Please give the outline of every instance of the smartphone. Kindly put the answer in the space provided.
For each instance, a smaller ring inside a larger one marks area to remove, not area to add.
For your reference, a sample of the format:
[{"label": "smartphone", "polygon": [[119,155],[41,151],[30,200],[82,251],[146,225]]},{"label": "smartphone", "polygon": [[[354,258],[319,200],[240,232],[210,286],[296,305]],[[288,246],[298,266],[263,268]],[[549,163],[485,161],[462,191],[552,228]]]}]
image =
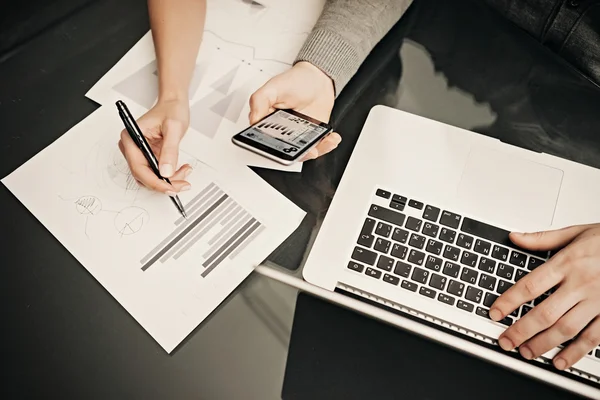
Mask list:
[{"label": "smartphone", "polygon": [[260,121],[233,136],[232,141],[237,145],[285,165],[290,165],[297,161],[315,146],[322,139],[331,133],[332,127],[326,123],[320,121],[292,110],[277,110],[267,116]]}]

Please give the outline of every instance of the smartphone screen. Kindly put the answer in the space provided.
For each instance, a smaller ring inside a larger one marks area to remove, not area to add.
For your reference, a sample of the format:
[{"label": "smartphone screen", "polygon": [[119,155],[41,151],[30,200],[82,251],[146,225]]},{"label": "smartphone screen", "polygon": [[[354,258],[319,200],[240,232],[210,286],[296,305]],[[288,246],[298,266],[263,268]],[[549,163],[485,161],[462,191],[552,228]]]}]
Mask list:
[{"label": "smartphone screen", "polygon": [[234,141],[267,154],[288,161],[292,161],[298,158],[316,143],[330,132],[331,128],[328,124],[321,122],[292,110],[277,110],[267,117],[234,136]]}]

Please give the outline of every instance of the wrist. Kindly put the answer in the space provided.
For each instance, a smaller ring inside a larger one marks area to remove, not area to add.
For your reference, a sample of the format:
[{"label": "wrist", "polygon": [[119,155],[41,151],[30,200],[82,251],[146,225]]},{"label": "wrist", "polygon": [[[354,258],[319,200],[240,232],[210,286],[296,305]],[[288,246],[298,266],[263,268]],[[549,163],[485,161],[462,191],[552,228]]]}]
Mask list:
[{"label": "wrist", "polygon": [[293,67],[304,68],[314,77],[314,80],[320,88],[329,94],[333,97],[335,97],[335,87],[333,79],[326,73],[321,69],[315,65],[307,61],[298,61]]},{"label": "wrist", "polygon": [[189,102],[189,97],[188,90],[183,88],[171,87],[167,88],[160,88],[158,96],[158,102]]}]

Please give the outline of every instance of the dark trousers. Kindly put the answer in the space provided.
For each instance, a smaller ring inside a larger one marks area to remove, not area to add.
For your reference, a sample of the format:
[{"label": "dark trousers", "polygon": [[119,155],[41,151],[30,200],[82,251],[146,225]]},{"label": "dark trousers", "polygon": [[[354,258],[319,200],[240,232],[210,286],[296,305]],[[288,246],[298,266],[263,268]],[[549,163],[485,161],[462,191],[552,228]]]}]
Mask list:
[{"label": "dark trousers", "polygon": [[600,0],[484,0],[507,18],[530,34],[540,42],[551,49],[595,82],[600,85]]}]

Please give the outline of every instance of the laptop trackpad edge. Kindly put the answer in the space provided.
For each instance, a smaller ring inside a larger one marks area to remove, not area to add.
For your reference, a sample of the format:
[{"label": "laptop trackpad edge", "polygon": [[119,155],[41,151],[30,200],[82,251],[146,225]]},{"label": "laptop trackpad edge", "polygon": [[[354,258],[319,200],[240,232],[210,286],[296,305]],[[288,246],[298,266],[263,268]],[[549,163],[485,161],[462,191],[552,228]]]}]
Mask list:
[{"label": "laptop trackpad edge", "polygon": [[473,216],[497,223],[510,229],[526,231],[547,229],[551,226],[559,194],[564,172],[559,169],[498,150],[480,146],[474,146],[469,154],[458,189],[457,197],[462,208],[467,211]]}]

